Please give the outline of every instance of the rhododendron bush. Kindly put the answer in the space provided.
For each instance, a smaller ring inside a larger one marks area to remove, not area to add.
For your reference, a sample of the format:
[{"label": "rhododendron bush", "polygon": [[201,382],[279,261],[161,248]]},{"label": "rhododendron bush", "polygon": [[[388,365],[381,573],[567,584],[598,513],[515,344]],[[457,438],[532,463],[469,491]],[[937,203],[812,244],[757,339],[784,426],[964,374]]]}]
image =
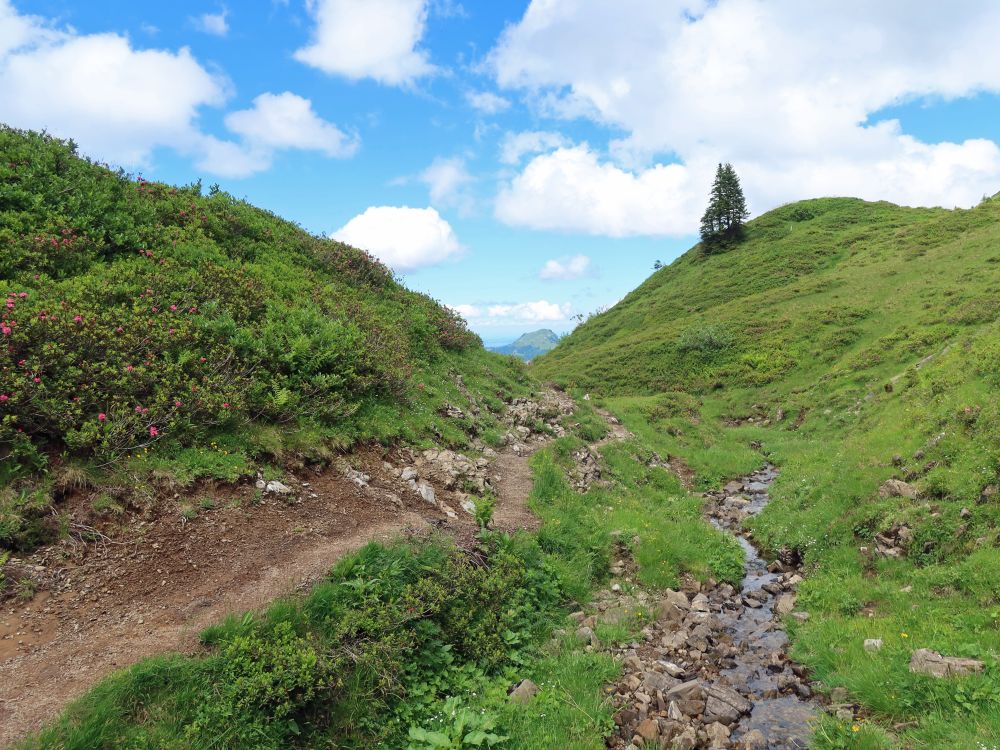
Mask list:
[{"label": "rhododendron bush", "polygon": [[256,423],[329,425],[345,419],[366,399],[404,399],[416,365],[479,343],[458,318],[431,299],[405,290],[385,267],[359,250],[315,236],[215,189],[203,197],[199,184],[181,189],[139,180],[78,158],[71,143],[5,128],[0,131],[0,408],[0,461],[35,470],[54,452],[97,456],[109,461],[164,440],[192,446],[214,431]]}]

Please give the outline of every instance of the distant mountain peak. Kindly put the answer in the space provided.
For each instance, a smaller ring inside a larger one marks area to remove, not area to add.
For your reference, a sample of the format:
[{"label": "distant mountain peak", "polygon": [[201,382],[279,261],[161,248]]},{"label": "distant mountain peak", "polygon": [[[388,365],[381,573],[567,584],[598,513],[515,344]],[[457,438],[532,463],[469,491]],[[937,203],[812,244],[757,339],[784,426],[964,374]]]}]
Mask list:
[{"label": "distant mountain peak", "polygon": [[527,361],[543,354],[554,348],[559,343],[560,336],[550,329],[540,329],[522,335],[512,343],[504,346],[492,347],[492,351],[503,354],[507,354],[519,357]]}]

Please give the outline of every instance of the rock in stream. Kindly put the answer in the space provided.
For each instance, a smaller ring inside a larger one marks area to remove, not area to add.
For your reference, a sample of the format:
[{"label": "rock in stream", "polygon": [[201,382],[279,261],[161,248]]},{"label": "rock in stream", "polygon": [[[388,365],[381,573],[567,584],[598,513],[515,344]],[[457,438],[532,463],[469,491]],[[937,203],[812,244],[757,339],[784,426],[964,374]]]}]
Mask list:
[{"label": "rock in stream", "polygon": [[658,748],[732,750],[799,750],[807,747],[817,713],[807,672],[786,657],[787,639],[779,615],[794,615],[795,591],[802,577],[794,566],[783,561],[765,562],[739,528],[746,516],[760,511],[768,503],[768,490],[778,473],[771,465],[706,496],[709,521],[735,535],[746,553],[746,570],[739,590],[728,584],[686,579],[681,591],[662,591],[653,606],[658,618],[643,630],[644,641],[619,650],[625,670],[619,682],[609,688],[617,707],[616,730],[607,743],[610,748]]}]

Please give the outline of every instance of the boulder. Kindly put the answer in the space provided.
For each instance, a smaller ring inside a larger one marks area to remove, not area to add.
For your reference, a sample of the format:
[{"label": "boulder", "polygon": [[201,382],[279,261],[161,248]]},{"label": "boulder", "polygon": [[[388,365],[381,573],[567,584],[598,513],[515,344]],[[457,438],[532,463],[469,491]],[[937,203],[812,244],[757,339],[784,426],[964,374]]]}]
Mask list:
[{"label": "boulder", "polygon": [[775,606],[775,610],[778,615],[783,615],[790,614],[793,610],[795,606],[796,600],[795,594],[786,593],[779,596],[777,599]]},{"label": "boulder", "polygon": [[918,649],[912,653],[909,668],[910,672],[926,674],[940,678],[978,673],[983,670],[985,664],[981,661],[967,658],[944,656],[937,652],[927,649]]},{"label": "boulder", "polygon": [[674,738],[671,746],[672,750],[693,750],[697,747],[698,743],[697,735],[693,727],[689,727],[679,735]]},{"label": "boulder", "polygon": [[652,744],[659,736],[659,727],[658,722],[653,719],[646,719],[638,724],[634,732],[644,740],[646,744]]},{"label": "boulder", "polygon": [[750,702],[741,695],[731,688],[719,685],[712,685],[706,692],[706,703],[704,719],[706,723],[718,722],[728,726],[737,722],[742,715],[749,712],[751,708]]},{"label": "boulder", "polygon": [[418,482],[415,489],[422,499],[430,505],[436,506],[437,504],[433,487],[425,482]]},{"label": "boulder", "polygon": [[509,701],[519,704],[526,704],[540,692],[539,688],[531,679],[524,679],[509,692]]},{"label": "boulder", "polygon": [[719,748],[723,749],[728,747],[728,739],[730,735],[730,731],[728,727],[718,722],[715,722],[708,725],[705,729],[706,735],[710,743],[710,748],[714,749]]},{"label": "boulder", "polygon": [[919,490],[914,486],[906,482],[894,479],[890,479],[883,483],[879,489],[879,496],[884,498],[899,497],[910,499],[916,499],[919,495]]},{"label": "boulder", "polygon": [[671,688],[664,693],[664,700],[669,701],[674,700],[678,701],[699,700],[703,697],[705,690],[704,684],[698,679],[683,682]]}]

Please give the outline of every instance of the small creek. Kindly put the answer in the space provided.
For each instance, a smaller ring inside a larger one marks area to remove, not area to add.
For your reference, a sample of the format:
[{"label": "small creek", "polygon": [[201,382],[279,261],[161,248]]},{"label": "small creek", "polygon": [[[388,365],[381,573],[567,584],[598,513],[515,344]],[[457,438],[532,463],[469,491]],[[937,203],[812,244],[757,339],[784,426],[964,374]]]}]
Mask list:
[{"label": "small creek", "polygon": [[732,637],[740,652],[735,658],[736,665],[719,673],[735,686],[747,686],[752,704],[751,712],[733,727],[732,739],[736,740],[754,730],[762,734],[769,750],[800,750],[807,747],[818,712],[801,668],[793,663],[777,659],[772,655],[786,651],[788,638],[775,609],[779,596],[784,596],[781,578],[790,570],[789,566],[769,566],[741,530],[740,525],[744,517],[758,513],[767,505],[769,488],[777,476],[776,468],[769,464],[757,472],[727,484],[724,490],[707,495],[713,501],[708,512],[713,525],[734,535],[745,552],[746,562],[740,593],[743,605],[734,609],[724,608],[718,616],[721,625]]}]

